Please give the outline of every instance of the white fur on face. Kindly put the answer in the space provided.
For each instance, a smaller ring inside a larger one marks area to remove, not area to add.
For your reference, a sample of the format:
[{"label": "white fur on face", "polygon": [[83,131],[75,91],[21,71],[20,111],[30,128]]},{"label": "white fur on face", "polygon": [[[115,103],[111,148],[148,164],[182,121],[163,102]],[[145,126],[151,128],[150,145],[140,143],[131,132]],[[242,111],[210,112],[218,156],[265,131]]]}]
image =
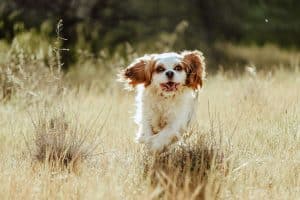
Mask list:
[{"label": "white fur on face", "polygon": [[[173,94],[177,91],[164,91],[161,85],[165,83],[172,82],[179,85],[175,87],[179,89],[185,84],[185,83],[187,75],[182,66],[182,61],[183,57],[180,55],[176,53],[162,53],[164,54],[159,54],[154,57],[156,58],[154,58],[156,62],[155,67],[155,69],[152,75],[152,79],[151,84],[152,85],[159,89],[168,96],[168,94]],[[170,80],[167,75],[168,72],[173,74],[173,76]],[[160,67],[165,70],[159,72],[155,70],[159,67]],[[174,67],[178,66],[178,65],[182,67],[183,68],[179,71]]]}]

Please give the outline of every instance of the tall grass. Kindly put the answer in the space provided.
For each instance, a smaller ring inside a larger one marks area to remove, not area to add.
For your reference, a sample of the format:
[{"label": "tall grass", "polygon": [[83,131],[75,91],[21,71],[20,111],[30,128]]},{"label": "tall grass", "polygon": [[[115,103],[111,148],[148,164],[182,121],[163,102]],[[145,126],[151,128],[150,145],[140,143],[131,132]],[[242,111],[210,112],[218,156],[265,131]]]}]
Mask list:
[{"label": "tall grass", "polygon": [[[127,59],[116,56],[112,59],[103,57],[95,58],[85,58],[85,68],[78,67],[66,74],[54,70],[46,63],[50,60],[42,60],[27,54],[19,47],[8,62],[1,66],[1,80],[0,85],[4,94],[0,103],[0,192],[1,199],[220,199],[297,199],[300,191],[300,144],[300,114],[299,65],[295,65],[287,70],[279,67],[271,71],[250,66],[244,73],[220,72],[208,76],[204,89],[199,95],[198,120],[187,132],[185,138],[171,146],[161,155],[149,155],[142,145],[135,144],[133,139],[136,129],[132,119],[134,108],[134,94],[125,92],[115,81],[114,69],[127,63]],[[111,64],[112,68],[109,74],[102,70],[86,71],[90,67],[96,70],[98,65],[104,69],[105,64]],[[57,168],[53,168],[53,164],[68,167]],[[12,93],[7,92],[7,83],[11,89]],[[83,73],[81,81],[75,79]],[[77,165],[81,170],[72,170]],[[132,52],[129,56],[136,57]],[[55,64],[55,54],[53,60]]]},{"label": "tall grass", "polygon": [[[229,43],[216,43],[215,47],[217,51],[221,52],[224,58],[231,64],[237,65],[239,67],[246,65],[253,66],[260,69],[265,69],[269,71],[278,69],[278,67],[289,68],[293,70],[299,69],[300,59],[300,52],[295,49],[282,49],[275,45],[271,44],[266,44],[262,46],[258,46],[254,44],[249,46],[241,45],[236,45]],[[232,66],[224,66],[228,68],[232,68]]]}]

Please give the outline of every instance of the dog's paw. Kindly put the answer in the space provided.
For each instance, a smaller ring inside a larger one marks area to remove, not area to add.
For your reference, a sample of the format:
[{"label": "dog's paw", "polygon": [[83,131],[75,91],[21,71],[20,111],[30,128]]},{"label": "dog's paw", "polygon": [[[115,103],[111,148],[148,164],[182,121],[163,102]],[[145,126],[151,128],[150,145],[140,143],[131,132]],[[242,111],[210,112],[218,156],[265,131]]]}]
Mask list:
[{"label": "dog's paw", "polygon": [[160,135],[155,135],[151,137],[150,136],[148,143],[147,141],[147,145],[150,151],[153,152],[161,152],[169,142],[167,138],[159,136]]},{"label": "dog's paw", "polygon": [[154,153],[158,153],[163,151],[165,147],[165,145],[158,143],[152,143],[149,147],[150,152]]}]

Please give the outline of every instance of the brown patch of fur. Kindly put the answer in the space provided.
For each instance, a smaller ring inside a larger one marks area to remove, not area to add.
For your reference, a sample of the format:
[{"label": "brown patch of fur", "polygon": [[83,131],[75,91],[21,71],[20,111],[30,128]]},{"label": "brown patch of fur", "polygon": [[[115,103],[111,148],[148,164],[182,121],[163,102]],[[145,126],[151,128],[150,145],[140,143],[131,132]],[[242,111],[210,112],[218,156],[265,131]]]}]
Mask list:
[{"label": "brown patch of fur", "polygon": [[199,86],[201,88],[203,85],[203,80],[205,77],[205,64],[204,59],[205,59],[202,53],[202,52],[195,50],[197,51],[186,51],[182,52],[183,57],[184,56],[183,60],[183,64],[184,68],[187,73],[186,85],[194,89],[198,89]]},{"label": "brown patch of fur", "polygon": [[139,84],[144,84],[144,86],[146,86],[150,85],[153,71],[154,70],[155,62],[152,57],[151,55],[146,55],[142,57],[137,59],[126,68],[123,72],[123,76],[127,83],[133,87],[134,87]]},{"label": "brown patch of fur", "polygon": [[162,119],[164,118],[160,118],[159,120],[158,127],[156,128],[152,127],[154,126],[151,127],[153,134],[154,135],[158,134],[167,124],[168,123],[164,120]]}]

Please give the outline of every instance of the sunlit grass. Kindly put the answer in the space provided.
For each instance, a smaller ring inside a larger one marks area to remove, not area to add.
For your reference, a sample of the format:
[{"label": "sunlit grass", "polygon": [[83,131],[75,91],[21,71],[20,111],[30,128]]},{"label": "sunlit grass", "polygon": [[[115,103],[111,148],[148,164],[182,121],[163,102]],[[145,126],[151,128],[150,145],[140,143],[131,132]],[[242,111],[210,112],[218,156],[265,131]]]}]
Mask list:
[{"label": "sunlit grass", "polygon": [[[300,82],[299,65],[287,70],[280,68],[271,71],[249,68],[242,74],[221,72],[208,76],[204,88],[200,93],[198,103],[198,119],[188,131],[185,138],[181,142],[173,145],[163,154],[154,156],[147,153],[142,145],[134,143],[135,125],[132,118],[134,110],[134,94],[125,92],[115,80],[114,70],[124,65],[125,61],[118,57],[108,61],[94,60],[86,61],[83,68],[78,67],[65,76],[60,72],[54,73],[36,59],[26,59],[21,57],[15,62],[0,68],[15,67],[12,73],[15,81],[10,82],[13,90],[9,98],[1,98],[0,111],[0,192],[1,199],[183,199],[296,199],[300,191],[300,142],[300,91],[298,86]],[[53,169],[49,163],[44,161],[50,159],[52,164],[70,161],[63,159],[71,153],[75,157],[71,157],[70,162],[75,161],[80,170]],[[95,65],[112,64],[112,68],[106,77]],[[51,150],[62,143],[62,151],[57,152],[51,156]],[[5,88],[4,84],[8,77],[2,73],[1,88]],[[59,135],[55,139],[45,140],[50,134]],[[84,70],[90,66],[95,70],[90,73]],[[76,83],[76,76],[81,74],[80,81]],[[59,140],[60,136],[66,136],[65,140]],[[57,115],[62,109],[64,114]],[[84,145],[78,145],[84,140]]]}]

